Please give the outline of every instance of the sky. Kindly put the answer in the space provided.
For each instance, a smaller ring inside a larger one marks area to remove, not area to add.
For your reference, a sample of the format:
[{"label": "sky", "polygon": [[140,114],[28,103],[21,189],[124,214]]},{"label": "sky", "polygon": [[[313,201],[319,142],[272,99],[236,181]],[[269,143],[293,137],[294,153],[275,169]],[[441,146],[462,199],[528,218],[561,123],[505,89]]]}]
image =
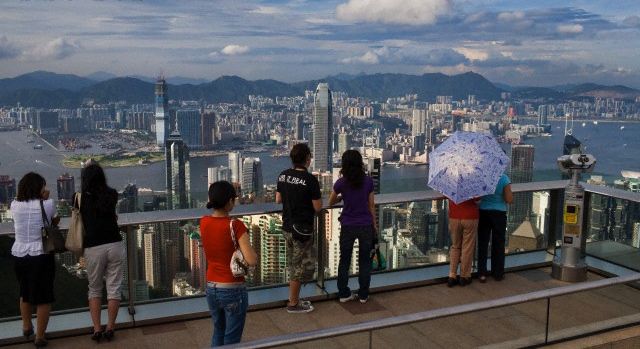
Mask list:
[{"label": "sky", "polygon": [[289,82],[316,79],[340,73],[395,73],[418,74],[439,72],[451,75],[471,71],[480,73],[492,81],[518,86],[548,86],[587,82],[624,85],[640,88],[640,0],[599,1],[441,0],[209,0],[3,0],[0,4],[0,79],[39,70],[85,76],[100,70],[117,75],[178,76],[211,80],[223,75],[237,75],[250,80],[273,79]]}]

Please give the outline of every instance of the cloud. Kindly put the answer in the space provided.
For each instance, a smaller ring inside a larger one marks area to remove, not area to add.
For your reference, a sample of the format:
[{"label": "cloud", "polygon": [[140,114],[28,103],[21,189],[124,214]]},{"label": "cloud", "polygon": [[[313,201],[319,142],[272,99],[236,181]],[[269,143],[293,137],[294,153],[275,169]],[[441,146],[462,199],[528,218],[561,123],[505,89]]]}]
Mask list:
[{"label": "cloud", "polygon": [[238,45],[232,44],[233,45],[228,45],[224,47],[221,51],[222,54],[227,55],[241,55],[247,53],[251,49],[247,46]]},{"label": "cloud", "polygon": [[0,36],[0,60],[14,58],[20,55],[20,50],[11,42],[10,42],[6,36]]},{"label": "cloud", "polygon": [[281,9],[276,7],[268,6],[258,6],[258,7],[249,11],[251,13],[263,15],[273,15],[282,14],[284,11]]},{"label": "cloud", "polygon": [[624,19],[623,22],[624,25],[629,27],[633,27],[640,28],[640,16],[634,15],[635,16],[630,16]]},{"label": "cloud", "polygon": [[397,47],[382,46],[368,51],[362,55],[343,59],[339,61],[344,64],[395,64],[418,65],[445,66],[468,62],[465,56],[451,49],[427,49],[413,46]]},{"label": "cloud", "polygon": [[417,26],[424,25],[432,25],[441,17],[450,14],[452,10],[452,0],[405,0],[401,1],[397,0],[348,0],[348,2],[337,6],[336,11],[337,18],[345,22],[362,23],[375,23],[396,24]]},{"label": "cloud", "polygon": [[503,12],[499,13],[497,17],[498,19],[499,20],[507,22],[516,21],[524,19],[525,15],[524,12],[520,11],[516,11],[512,12]]},{"label": "cloud", "polygon": [[26,53],[26,56],[33,59],[55,59],[59,60],[70,56],[77,52],[81,47],[77,42],[62,37],[53,40],[42,45],[35,47]]},{"label": "cloud", "polygon": [[561,34],[578,34],[583,32],[584,28],[581,24],[562,24],[557,26],[557,32]]}]

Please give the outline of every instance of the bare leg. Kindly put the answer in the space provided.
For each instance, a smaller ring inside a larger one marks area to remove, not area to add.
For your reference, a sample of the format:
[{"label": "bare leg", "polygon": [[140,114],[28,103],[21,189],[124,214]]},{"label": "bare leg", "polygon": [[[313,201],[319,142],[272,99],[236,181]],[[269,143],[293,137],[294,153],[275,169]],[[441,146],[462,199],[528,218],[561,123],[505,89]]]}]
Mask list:
[{"label": "bare leg", "polygon": [[102,331],[101,320],[101,298],[97,297],[94,297],[89,299],[89,306],[92,320],[94,329],[94,332],[98,332]]},{"label": "bare leg", "polygon": [[44,339],[46,329],[48,324],[51,307],[51,304],[38,304],[37,307],[37,322],[36,335],[36,339]]},{"label": "bare leg", "polygon": [[23,331],[27,331],[32,328],[32,324],[31,321],[33,309],[30,303],[23,302],[22,297],[20,297],[20,311],[23,324],[22,327]]},{"label": "bare leg", "polygon": [[120,305],[120,300],[115,299],[112,299],[108,300],[108,323],[106,329],[107,330],[113,330],[115,327],[115,323],[118,312]]},{"label": "bare leg", "polygon": [[297,304],[299,300],[299,295],[301,286],[301,282],[299,281],[293,281],[293,280],[289,282],[289,300],[288,305],[289,305],[293,306]]}]

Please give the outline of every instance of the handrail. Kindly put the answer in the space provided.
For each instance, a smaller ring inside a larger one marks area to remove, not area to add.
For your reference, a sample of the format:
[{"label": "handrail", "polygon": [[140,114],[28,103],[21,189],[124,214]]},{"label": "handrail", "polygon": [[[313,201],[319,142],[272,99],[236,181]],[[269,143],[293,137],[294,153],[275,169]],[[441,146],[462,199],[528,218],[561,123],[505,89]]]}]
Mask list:
[{"label": "handrail", "polygon": [[295,344],[334,337],[404,325],[474,312],[508,306],[581,292],[640,280],[640,272],[630,275],[611,278],[532,292],[491,300],[465,304],[381,319],[368,321],[350,325],[341,326],[318,330],[276,336],[229,346],[227,348],[267,348]]},{"label": "handrail", "polygon": [[[165,210],[144,212],[124,213],[118,215],[118,225],[122,227],[126,226],[144,224],[150,224],[198,219],[204,215],[208,214],[210,211],[204,208]],[[445,198],[441,193],[433,190],[425,190],[421,191],[379,194],[375,196],[376,205],[385,205],[416,201],[441,200]],[[276,213],[281,212],[283,206],[273,203],[257,203],[259,204],[237,205],[231,213],[232,216],[243,216]],[[563,180],[556,181],[547,181],[513,184],[512,189],[514,193],[563,189],[569,181]],[[0,223],[0,236],[13,233],[13,224],[9,223]],[[68,218],[63,218],[60,223],[61,229],[68,229]],[[323,208],[330,208],[325,200]],[[339,204],[334,207],[340,207]]]}]

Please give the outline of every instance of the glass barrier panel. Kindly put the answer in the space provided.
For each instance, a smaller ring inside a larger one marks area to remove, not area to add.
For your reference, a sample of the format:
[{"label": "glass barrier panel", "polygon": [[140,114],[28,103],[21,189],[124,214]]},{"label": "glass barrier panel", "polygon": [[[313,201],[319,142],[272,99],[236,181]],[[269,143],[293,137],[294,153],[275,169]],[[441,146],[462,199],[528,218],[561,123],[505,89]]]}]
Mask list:
[{"label": "glass barrier panel", "polygon": [[640,219],[640,203],[598,194],[591,194],[590,208],[588,220],[587,241],[587,253],[602,259],[636,270],[640,270]]}]

